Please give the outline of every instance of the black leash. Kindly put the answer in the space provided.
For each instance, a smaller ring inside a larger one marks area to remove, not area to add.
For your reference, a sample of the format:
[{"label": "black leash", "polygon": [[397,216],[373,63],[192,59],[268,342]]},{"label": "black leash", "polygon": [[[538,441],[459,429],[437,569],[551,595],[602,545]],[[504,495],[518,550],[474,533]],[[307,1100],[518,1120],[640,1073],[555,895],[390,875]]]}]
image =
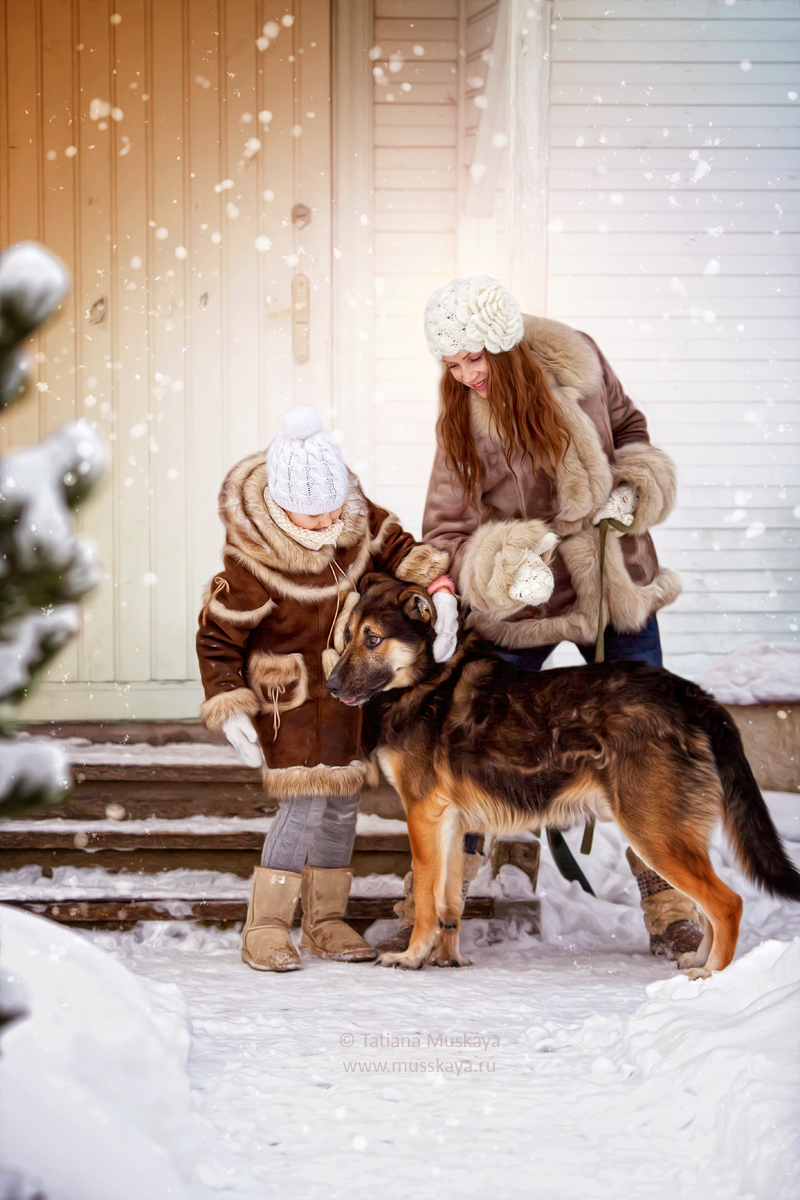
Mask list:
[{"label": "black leash", "polygon": [[[546,830],[548,843],[555,863],[562,876],[570,882],[578,882],[581,888],[587,893],[594,896],[593,890],[574,858],[561,832],[553,827]],[[600,544],[600,591],[598,625],[598,630],[595,647],[595,663],[604,663],[604,608],[603,604],[605,555],[607,535],[609,525],[622,534],[630,532],[627,526],[612,518],[607,518],[599,522]],[[595,817],[589,817],[586,822],[580,849],[580,854],[587,855],[591,852],[595,825]]]}]

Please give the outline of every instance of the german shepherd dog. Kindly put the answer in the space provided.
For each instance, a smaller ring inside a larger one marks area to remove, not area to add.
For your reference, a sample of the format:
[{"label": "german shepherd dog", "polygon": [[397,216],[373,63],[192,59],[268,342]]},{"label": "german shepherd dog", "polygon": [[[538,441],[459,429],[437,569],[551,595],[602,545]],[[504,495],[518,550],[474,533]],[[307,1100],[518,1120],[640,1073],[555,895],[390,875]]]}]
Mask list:
[{"label": "german shepherd dog", "polygon": [[697,905],[704,916],[704,937],[697,951],[680,957],[690,978],[704,977],[730,964],[736,948],[743,901],[714,874],[708,854],[709,834],[720,818],[746,875],[773,895],[800,901],[800,876],[786,855],[743,751],[740,735],[726,710],[699,687],[663,669],[635,662],[617,662],[533,673],[504,662],[474,632],[462,633],[452,659],[439,665],[433,657],[435,609],[425,589],[372,573],[364,577],[344,631],[345,650],[326,682],[331,692],[347,705],[371,702],[371,719],[377,723],[377,758],[405,806],[413,859],[416,920],[407,952],[382,954],[380,964],[418,970],[426,961],[439,966],[470,965],[459,949],[463,832],[509,833],[551,825],[563,828],[590,817],[615,821],[639,857]]}]

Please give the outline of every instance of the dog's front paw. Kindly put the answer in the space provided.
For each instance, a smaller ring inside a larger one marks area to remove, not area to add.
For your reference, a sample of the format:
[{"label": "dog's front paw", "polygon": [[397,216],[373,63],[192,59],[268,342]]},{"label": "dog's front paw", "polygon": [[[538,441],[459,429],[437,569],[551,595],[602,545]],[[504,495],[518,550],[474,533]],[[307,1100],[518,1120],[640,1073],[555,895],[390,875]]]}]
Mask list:
[{"label": "dog's front paw", "polygon": [[422,968],[423,964],[423,960],[420,956],[411,955],[407,952],[400,953],[396,952],[384,952],[376,961],[376,965],[386,967],[394,967],[398,969],[409,970],[418,970]]},{"label": "dog's front paw", "polygon": [[684,970],[685,975],[691,980],[695,980],[709,978],[713,972],[705,967],[692,967]]},{"label": "dog's front paw", "polygon": [[427,957],[426,962],[439,967],[454,967],[471,966],[472,962],[469,958],[459,952],[451,953],[439,947],[435,947]]}]

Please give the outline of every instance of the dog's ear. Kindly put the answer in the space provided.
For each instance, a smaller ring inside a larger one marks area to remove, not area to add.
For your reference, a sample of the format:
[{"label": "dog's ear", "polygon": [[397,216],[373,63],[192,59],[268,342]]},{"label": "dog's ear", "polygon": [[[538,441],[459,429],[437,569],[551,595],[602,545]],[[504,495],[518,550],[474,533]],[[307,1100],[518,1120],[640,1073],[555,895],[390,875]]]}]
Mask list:
[{"label": "dog's ear", "polygon": [[429,595],[414,588],[408,588],[398,598],[398,605],[402,607],[405,614],[409,619],[427,624],[435,624],[436,610]]},{"label": "dog's ear", "polygon": [[359,594],[363,596],[369,589],[373,585],[386,579],[386,575],[378,572],[370,572],[363,575],[358,585]]}]

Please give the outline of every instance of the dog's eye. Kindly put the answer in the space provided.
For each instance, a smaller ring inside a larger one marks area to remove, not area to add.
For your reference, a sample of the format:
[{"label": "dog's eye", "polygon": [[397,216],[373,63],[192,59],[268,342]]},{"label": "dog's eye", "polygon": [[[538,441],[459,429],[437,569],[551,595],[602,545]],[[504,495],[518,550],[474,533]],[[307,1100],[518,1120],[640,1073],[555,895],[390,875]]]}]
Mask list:
[{"label": "dog's eye", "polygon": [[366,643],[369,647],[373,648],[380,644],[384,640],[382,637],[375,635],[368,635],[366,638]]}]

